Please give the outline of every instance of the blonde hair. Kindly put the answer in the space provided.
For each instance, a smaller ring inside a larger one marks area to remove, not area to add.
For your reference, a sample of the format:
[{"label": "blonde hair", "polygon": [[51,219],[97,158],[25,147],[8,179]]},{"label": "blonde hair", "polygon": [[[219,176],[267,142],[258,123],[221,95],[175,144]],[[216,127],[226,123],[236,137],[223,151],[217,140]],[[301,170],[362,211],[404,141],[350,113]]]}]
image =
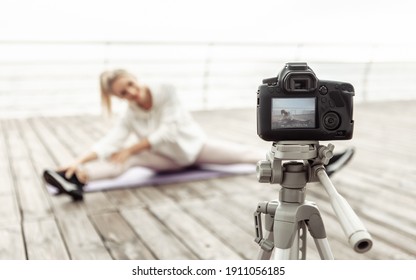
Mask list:
[{"label": "blonde hair", "polygon": [[104,71],[104,72],[100,74],[100,81],[101,101],[101,105],[103,113],[108,116],[111,116],[112,112],[111,93],[112,95],[111,87],[114,82],[119,78],[124,77],[130,77],[136,80],[135,76],[133,75],[129,72],[123,69],[115,69],[117,70]]}]

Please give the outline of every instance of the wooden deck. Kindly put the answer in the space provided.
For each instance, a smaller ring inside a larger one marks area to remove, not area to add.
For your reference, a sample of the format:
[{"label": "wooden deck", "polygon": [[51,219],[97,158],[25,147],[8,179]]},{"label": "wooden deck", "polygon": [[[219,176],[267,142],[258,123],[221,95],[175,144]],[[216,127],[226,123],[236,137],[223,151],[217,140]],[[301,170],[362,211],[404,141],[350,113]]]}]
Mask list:
[{"label": "wooden deck", "polygon": [[[253,212],[259,201],[276,199],[278,186],[257,183],[254,174],[181,184],[91,193],[86,194],[84,203],[72,203],[67,196],[49,196],[39,175],[45,167],[54,167],[68,163],[76,155],[83,152],[93,143],[104,134],[108,126],[99,117],[83,116],[49,118],[13,119],[0,120],[0,259],[255,259],[258,251],[254,238]],[[308,185],[307,199],[315,201],[321,209],[333,253],[337,259],[416,259],[416,129],[416,101],[396,102],[358,104],[355,108],[356,129],[353,140],[345,142],[334,142],[337,151],[353,144],[357,150],[356,156],[344,170],[333,177],[333,183],[349,202],[373,236],[374,245],[371,251],[363,255],[356,254],[349,246],[329,204],[326,194],[318,184]],[[194,116],[211,136],[254,145],[268,150],[270,145],[256,136],[254,110],[195,112]],[[314,259],[318,258],[313,242],[309,242],[308,258]]]}]

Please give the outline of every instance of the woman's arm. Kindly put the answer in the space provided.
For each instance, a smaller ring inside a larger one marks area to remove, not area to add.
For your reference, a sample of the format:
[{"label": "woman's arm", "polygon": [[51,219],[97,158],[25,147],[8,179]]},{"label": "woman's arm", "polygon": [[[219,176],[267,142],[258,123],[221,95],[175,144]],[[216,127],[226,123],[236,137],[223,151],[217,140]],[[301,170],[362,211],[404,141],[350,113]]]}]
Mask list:
[{"label": "woman's arm", "polygon": [[124,143],[128,137],[131,131],[132,114],[128,108],[124,114],[106,135],[92,147],[92,151],[96,153],[98,159],[108,159],[113,154],[122,149]]},{"label": "woman's arm", "polygon": [[126,159],[132,155],[137,154],[145,150],[151,149],[151,145],[147,138],[143,139],[137,143],[129,147],[124,149],[119,152],[114,153],[111,157],[111,161],[115,162],[116,163],[123,163]]},{"label": "woman's arm", "polygon": [[95,160],[99,157],[98,156],[96,152],[88,152],[88,153],[82,156],[77,159],[76,159],[75,163],[79,164],[83,164],[93,160]]}]

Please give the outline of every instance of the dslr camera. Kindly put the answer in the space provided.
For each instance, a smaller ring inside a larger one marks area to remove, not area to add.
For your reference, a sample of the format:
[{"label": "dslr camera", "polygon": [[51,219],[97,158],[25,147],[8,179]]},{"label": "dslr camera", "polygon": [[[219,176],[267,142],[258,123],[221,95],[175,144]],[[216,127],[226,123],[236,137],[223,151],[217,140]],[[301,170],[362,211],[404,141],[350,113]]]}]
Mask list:
[{"label": "dslr camera", "polygon": [[319,80],[309,66],[305,63],[287,63],[277,77],[264,79],[257,92],[257,133],[263,140],[276,142],[294,140],[346,140],[352,138],[354,125],[353,116],[353,104],[354,88],[350,83],[325,80]]}]

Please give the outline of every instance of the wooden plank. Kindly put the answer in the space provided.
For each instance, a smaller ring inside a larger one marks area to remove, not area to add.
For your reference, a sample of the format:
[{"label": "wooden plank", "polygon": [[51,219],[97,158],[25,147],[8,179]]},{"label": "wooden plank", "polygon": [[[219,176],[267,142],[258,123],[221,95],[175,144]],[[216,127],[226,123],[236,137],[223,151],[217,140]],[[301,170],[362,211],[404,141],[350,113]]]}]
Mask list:
[{"label": "wooden plank", "polygon": [[195,254],[201,259],[240,259],[241,257],[215,236],[200,223],[198,221],[191,217],[172,200],[161,192],[155,188],[141,188],[136,191],[137,195],[141,196],[148,206],[151,212],[163,223],[187,246],[192,249]]},{"label": "wooden plank", "polygon": [[84,200],[83,204],[85,207],[86,212],[89,214],[94,214],[104,212],[116,211],[116,207],[112,204],[106,195],[101,192],[93,192],[91,193],[85,193],[84,196]]},{"label": "wooden plank", "polygon": [[[202,181],[197,184],[191,183],[181,185],[187,191],[180,191],[177,185],[162,186],[158,188],[170,197],[186,210],[191,216],[200,221],[208,228],[222,239],[224,243],[228,244],[244,258],[249,259],[256,258],[258,249],[254,241],[254,224],[253,213],[258,203],[253,199],[252,208],[248,207],[249,203],[233,203],[232,199],[248,189],[242,186],[247,185],[248,176],[241,176]],[[237,234],[237,237],[232,236]]]},{"label": "wooden plank", "polygon": [[[372,183],[372,184],[356,182],[352,179],[347,182],[343,182],[345,189],[342,193],[347,200],[352,202],[363,217],[374,221],[387,227],[396,227],[398,231],[411,237],[413,237],[415,233],[414,229],[416,225],[414,218],[416,211],[413,201],[414,201],[414,196],[409,193],[391,190],[386,192],[387,187],[385,187],[381,184]],[[356,179],[356,176],[349,176],[352,178]]]},{"label": "wooden plank", "polygon": [[59,121],[59,118],[42,118],[43,125],[49,130],[54,132],[55,137],[59,139],[60,142],[72,156],[74,158],[85,152],[84,144],[79,136],[76,132],[72,132],[68,124],[64,124]]},{"label": "wooden plank", "polygon": [[118,209],[123,209],[133,207],[144,207],[145,204],[141,201],[135,196],[133,191],[128,189],[123,189],[125,190],[113,190],[105,192],[104,193],[104,194],[110,202],[113,205]]},{"label": "wooden plank", "polygon": [[[41,119],[31,119],[29,121],[31,125],[46,149],[54,161],[56,166],[64,166],[70,163],[74,160],[73,155],[68,151],[67,147],[60,142],[60,139],[57,138],[53,131],[49,130],[45,125]],[[53,166],[49,168],[54,168]]]},{"label": "wooden plank", "polygon": [[102,138],[109,129],[110,123],[105,120],[104,118],[95,116],[93,115],[83,115],[81,116],[75,116],[71,117],[71,119],[74,125],[78,126],[84,133],[88,134],[91,139],[95,142]]},{"label": "wooden plank", "polygon": [[[79,247],[81,247],[90,239],[86,239],[87,241],[77,240],[79,236],[73,231],[69,231],[62,233],[65,239],[68,238],[72,240],[69,247],[72,257],[84,259],[92,258],[93,259],[109,259],[110,257],[105,251],[103,246],[96,245],[95,243],[88,245],[94,248],[92,252],[90,253]],[[87,195],[85,199],[88,203],[86,208],[88,212],[93,213],[99,211],[109,210],[113,209],[111,204],[101,193]],[[70,223],[66,220],[66,215],[71,212],[71,207],[66,207],[67,205],[72,203],[69,197],[62,196],[64,197],[51,197],[54,207],[54,211],[58,216],[60,226]],[[81,233],[97,235],[92,226],[85,227],[78,229]],[[37,159],[48,158],[45,154],[46,150],[43,151],[37,155]],[[86,215],[85,210],[81,210],[79,215],[84,217],[85,222]],[[50,143],[50,139],[41,138],[46,144]],[[39,125],[35,129],[44,129],[46,128]],[[48,130],[40,130],[47,133],[48,136]],[[93,239],[93,241],[100,240],[98,237],[97,239]],[[59,159],[60,155],[54,155]],[[38,146],[38,150],[40,150]]]},{"label": "wooden plank", "polygon": [[206,200],[207,206],[214,210],[219,214],[216,215],[222,215],[233,221],[239,225],[240,229],[251,235],[253,241],[255,237],[254,221],[254,217],[253,215],[257,206],[257,200],[255,203],[252,196],[246,195],[236,195],[232,197],[226,197],[211,199]]},{"label": "wooden plank", "polygon": [[[88,124],[90,123],[89,120],[92,116],[91,117],[86,115],[81,123],[78,118],[74,116],[57,117],[52,120],[55,121],[61,126],[66,128],[67,134],[72,134],[76,135],[78,141],[74,142],[80,145],[82,149],[88,149],[97,141],[93,136],[96,131],[89,128]],[[54,125],[53,121],[51,124]]]},{"label": "wooden plank", "polygon": [[92,219],[97,229],[104,240],[105,246],[109,249],[110,253],[114,259],[154,259],[154,255],[148,248],[147,244],[138,238],[132,229],[118,212],[111,212],[109,213],[103,213],[92,216]]},{"label": "wooden plank", "polygon": [[[362,214],[377,220],[383,224],[391,223],[390,226],[396,225],[400,228],[401,226],[408,227],[407,231],[412,237],[416,233],[413,229],[416,225],[414,218],[416,212],[416,208],[414,204],[414,198],[415,194],[406,190],[395,190],[384,185],[383,180],[379,182],[369,182],[364,181],[357,176],[355,172],[349,170],[348,174],[353,174],[348,181],[342,181],[342,185],[346,188],[341,192],[347,200],[353,200],[355,204]],[[394,204],[394,208],[389,207]]]},{"label": "wooden plank", "polygon": [[[412,120],[415,113],[414,102],[411,101],[399,110],[394,109],[394,104],[383,103],[377,104],[370,104],[364,109],[358,111],[357,115],[356,127],[354,135],[353,143],[358,143],[362,149],[373,152],[371,158],[379,158],[383,160],[377,163],[399,162],[394,159],[400,158],[405,160],[408,159],[416,159],[416,154],[405,152],[412,150],[413,143],[411,142],[412,137],[408,134],[414,131]],[[381,116],[380,112],[387,112],[385,117]],[[408,137],[397,137],[405,134]]]},{"label": "wooden plank", "polygon": [[[208,187],[207,181],[200,182],[196,181],[195,182],[181,183],[161,185],[162,186],[157,186],[157,188],[175,201],[186,200],[198,198],[200,197],[200,191],[196,190],[198,189],[207,189]],[[212,195],[215,193],[213,192],[210,194]]]},{"label": "wooden plank", "polygon": [[13,183],[11,174],[8,149],[6,143],[7,130],[5,129],[3,123],[5,122],[0,120],[0,132],[1,130],[0,139],[0,178],[2,178],[2,182],[0,185],[0,194],[2,194],[9,195],[14,193],[15,191]]},{"label": "wooden plank", "polygon": [[[79,209],[81,211],[71,211],[65,215],[60,215],[58,218],[58,222],[62,234],[70,254],[70,259],[97,260],[101,260],[112,259],[110,255],[92,224],[86,215],[83,215],[83,210]],[[66,209],[79,206],[71,202]]]},{"label": "wooden plank", "polygon": [[86,210],[85,202],[80,202],[74,203],[69,197],[60,195],[62,196],[55,196],[51,198],[54,208],[56,217],[61,234],[66,245],[71,259],[100,260],[112,259],[111,256],[104,245],[100,236],[87,214],[85,208]]},{"label": "wooden plank", "polygon": [[41,186],[39,176],[33,168],[26,148],[26,144],[23,142],[16,122],[9,121],[4,124],[8,132],[7,137],[7,142],[10,153],[11,165],[13,177],[16,185],[16,191],[18,192],[19,206],[26,221],[46,217],[50,217],[51,213],[51,209],[49,203]]},{"label": "wooden plank", "polygon": [[55,220],[52,218],[48,218],[46,219],[33,221],[24,223],[25,240],[28,250],[28,259],[35,260],[66,260],[69,258],[64,244]]},{"label": "wooden plank", "polygon": [[[233,109],[232,112],[233,117],[231,118],[228,110],[219,110],[200,112],[194,112],[193,116],[204,130],[210,138],[217,138],[246,145],[252,145],[269,149],[270,144],[259,138],[256,132],[256,128],[255,111],[244,109]],[[227,120],[225,126],[224,120]]]},{"label": "wooden plank", "polygon": [[180,201],[189,199],[200,198],[209,199],[215,197],[232,196],[238,194],[245,193],[249,190],[261,190],[263,186],[260,186],[255,178],[255,174],[251,174],[249,175],[231,176],[187,183],[173,184],[158,186],[158,189],[162,191],[176,201]]},{"label": "wooden plank", "polygon": [[[73,130],[85,147],[100,138],[109,129],[101,119],[88,116],[44,119],[2,121],[8,129],[0,129],[0,173],[7,183],[0,185],[0,241],[0,258],[13,259],[31,258],[58,259],[72,258],[79,259],[91,259],[130,258],[135,255],[134,238],[143,241],[156,259],[200,259],[249,258],[258,251],[254,241],[253,213],[258,201],[275,199],[278,195],[278,186],[257,183],[255,175],[230,177],[190,183],[93,193],[88,193],[84,202],[74,203],[67,196],[51,197],[46,194],[52,216],[25,220],[21,229],[18,203],[15,193],[20,194],[19,187],[13,180],[22,182],[23,178],[33,178],[37,181],[43,168],[69,163],[75,153],[69,140],[62,141],[63,134]],[[416,177],[415,155],[409,153],[413,146],[413,123],[412,102],[356,106],[356,133],[352,141],[335,142],[337,151],[354,144],[358,151],[350,164],[332,178],[334,184],[356,211],[373,236],[374,246],[371,251],[363,255],[356,254],[348,244],[323,190],[318,184],[308,184],[307,198],[317,202],[321,210],[331,247],[337,259],[413,259],[416,254],[414,244],[416,207],[413,202],[416,196],[414,184]],[[210,136],[225,137],[231,141],[249,143],[258,147],[265,147],[265,154],[270,148],[270,143],[261,140],[255,133],[255,117],[247,110],[233,110],[232,115],[237,117],[223,126],[225,117],[229,119],[230,112],[220,110],[213,112],[196,112],[195,116]],[[57,234],[62,238],[49,250],[42,250],[41,243],[54,238]],[[308,259],[316,259],[317,255],[314,243],[308,240]],[[107,223],[120,223],[125,232],[114,231],[113,235],[108,234],[112,230]],[[11,177],[15,172],[26,167],[32,170],[21,178]],[[57,124],[61,126],[68,123],[57,136],[51,124]],[[14,147],[22,147],[19,150],[10,151],[9,143]],[[208,243],[201,242],[201,238],[208,238]],[[37,191],[45,192],[39,181],[40,187]],[[248,243],[240,247],[241,239]],[[390,112],[385,117],[379,112]],[[398,135],[411,135],[408,137],[395,137]],[[213,250],[226,251],[214,254]],[[88,134],[94,128],[94,136]],[[232,235],[241,234],[234,240]],[[63,252],[60,247],[69,248]],[[211,250],[204,248],[207,243]],[[34,210],[39,211],[37,205]]]},{"label": "wooden plank", "polygon": [[0,228],[0,259],[5,260],[22,260],[26,259],[26,254],[24,244],[24,240],[22,234],[21,225],[10,225],[1,227]]},{"label": "wooden plank", "polygon": [[121,212],[123,216],[133,228],[134,230],[151,250],[157,259],[165,260],[172,259],[197,259],[196,255],[185,245],[184,245],[166,225],[157,219],[151,212],[144,208],[140,207],[136,207],[134,208],[126,209]]},{"label": "wooden plank", "polygon": [[0,121],[0,132],[1,130],[0,139],[0,178],[2,178],[2,182],[0,185],[0,227],[5,225],[20,224],[21,217],[17,199],[15,192],[15,188],[10,167],[9,157],[6,143],[6,139],[5,139],[7,132],[3,127],[3,123],[4,122]]},{"label": "wooden plank", "polygon": [[231,197],[238,194],[243,194],[249,192],[255,194],[259,192],[261,193],[265,187],[270,188],[270,185],[262,184],[258,183],[255,172],[252,174],[226,177],[213,180],[210,181],[209,186],[210,189],[216,189],[224,194],[221,196],[229,196]]},{"label": "wooden plank", "polygon": [[[69,197],[63,195],[56,197],[51,197],[54,210],[64,241],[67,245],[71,259],[111,259],[110,255],[106,249],[99,235],[95,230],[87,215],[85,202],[73,203]],[[40,140],[54,158],[55,162],[60,165],[69,163],[72,159],[72,154],[67,151],[68,147],[61,143],[60,141],[46,125],[39,120],[31,120],[31,124],[39,137]],[[88,207],[93,212],[98,209],[112,209],[110,204],[102,196],[97,199],[93,199],[98,196],[93,195]]]},{"label": "wooden plank", "polygon": [[[256,245],[253,241],[254,237],[241,229],[236,221],[239,217],[231,217],[224,215],[221,210],[216,211],[210,208],[206,201],[207,197],[201,196],[201,189],[203,194],[207,194],[207,190],[211,191],[209,196],[210,200],[218,200],[218,197],[223,197],[227,193],[229,185],[231,178],[225,178],[210,180],[194,183],[166,185],[158,188],[175,201],[191,216],[202,223],[208,229],[236,252],[244,259],[254,259],[257,255]],[[214,188],[213,184],[221,185],[223,187]],[[213,198],[212,194],[216,194],[216,198]],[[239,188],[240,192],[243,189]]]},{"label": "wooden plank", "polygon": [[51,155],[43,144],[31,125],[29,120],[19,119],[21,120],[16,120],[23,140],[27,148],[28,154],[29,155],[37,174],[40,176],[45,168],[50,168],[56,165]]},{"label": "wooden plank", "polygon": [[[30,222],[26,220],[23,225],[28,254],[28,259],[68,259],[69,257],[66,247],[62,238],[55,218],[49,218],[45,219],[37,219]],[[26,144],[29,156],[34,166],[35,173],[40,175],[45,167],[49,166],[53,166],[53,162],[46,150],[39,140],[32,128],[27,121],[17,120],[21,132],[22,138]],[[49,195],[44,187],[42,181],[40,189],[47,198],[49,205],[52,205]],[[54,210],[51,214],[55,216]],[[51,212],[53,209],[51,206]]]},{"label": "wooden plank", "polygon": [[[10,225],[15,225],[20,224],[21,217],[20,216],[20,212],[16,198],[14,194],[1,194],[0,197],[0,227]],[[2,241],[0,239],[0,245]]]},{"label": "wooden plank", "polygon": [[244,259],[255,259],[257,256],[258,247],[253,240],[253,236],[244,231],[237,225],[235,221],[238,217],[234,219],[230,219],[207,207],[205,202],[198,200],[194,200],[190,201],[182,201],[180,204],[188,213],[201,223],[224,243],[229,246]]},{"label": "wooden plank", "polygon": [[[366,219],[366,216],[362,217],[360,210],[355,208],[353,203],[349,202],[352,206],[361,220],[367,228],[369,232],[373,237],[374,247],[368,252],[365,255],[373,259],[394,259],[399,256],[404,258],[408,258],[409,254],[405,252],[401,248],[397,248],[400,243],[394,245],[386,243],[384,239],[374,235],[375,232],[378,232],[382,235],[386,234],[388,237],[389,233],[389,229],[380,227],[375,223],[370,220]],[[346,239],[337,219],[333,211],[331,206],[328,202],[328,199],[323,197],[320,193],[315,192],[310,194],[310,199],[316,202],[321,211],[325,223],[328,228],[326,232],[343,243],[347,244]]]}]

